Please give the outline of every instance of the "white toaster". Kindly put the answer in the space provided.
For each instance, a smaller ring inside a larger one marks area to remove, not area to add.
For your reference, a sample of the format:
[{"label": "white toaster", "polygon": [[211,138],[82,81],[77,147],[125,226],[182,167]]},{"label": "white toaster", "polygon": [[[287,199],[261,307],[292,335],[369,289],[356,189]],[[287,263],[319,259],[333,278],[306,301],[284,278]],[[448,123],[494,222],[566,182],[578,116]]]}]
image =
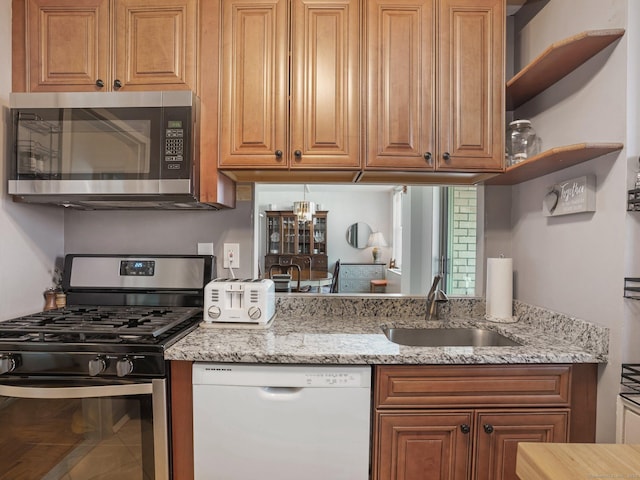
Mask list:
[{"label": "white toaster", "polygon": [[269,279],[232,279],[218,278],[208,283],[204,289],[204,323],[210,323],[223,322],[236,323],[267,324],[275,315],[275,289],[274,282]]}]

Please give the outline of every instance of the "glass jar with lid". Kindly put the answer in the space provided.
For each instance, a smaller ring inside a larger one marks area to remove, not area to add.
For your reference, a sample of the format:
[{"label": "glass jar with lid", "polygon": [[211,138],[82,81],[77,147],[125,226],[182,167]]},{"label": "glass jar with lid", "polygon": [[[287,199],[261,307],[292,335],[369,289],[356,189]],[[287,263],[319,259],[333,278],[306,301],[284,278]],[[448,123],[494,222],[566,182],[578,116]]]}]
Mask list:
[{"label": "glass jar with lid", "polygon": [[529,120],[516,120],[509,124],[507,139],[507,150],[510,165],[514,165],[531,157],[538,153],[538,140],[535,132]]}]

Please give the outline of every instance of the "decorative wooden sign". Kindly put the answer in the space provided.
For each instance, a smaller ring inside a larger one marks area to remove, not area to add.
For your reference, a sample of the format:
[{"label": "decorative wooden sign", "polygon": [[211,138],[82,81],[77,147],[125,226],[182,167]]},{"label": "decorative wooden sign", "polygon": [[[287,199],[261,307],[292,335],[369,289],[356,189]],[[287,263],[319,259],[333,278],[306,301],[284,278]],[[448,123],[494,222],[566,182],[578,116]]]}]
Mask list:
[{"label": "decorative wooden sign", "polygon": [[595,175],[588,175],[561,182],[550,187],[548,192],[543,199],[543,216],[557,216],[578,213],[595,211]]}]

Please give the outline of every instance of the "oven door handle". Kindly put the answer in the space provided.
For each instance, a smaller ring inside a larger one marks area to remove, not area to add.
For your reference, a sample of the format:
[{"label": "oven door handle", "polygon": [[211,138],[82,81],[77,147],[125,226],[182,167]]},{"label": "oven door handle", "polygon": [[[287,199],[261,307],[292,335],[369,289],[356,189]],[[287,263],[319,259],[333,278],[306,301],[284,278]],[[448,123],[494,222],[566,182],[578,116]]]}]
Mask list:
[{"label": "oven door handle", "polygon": [[0,396],[19,398],[45,399],[87,398],[151,394],[153,393],[153,387],[151,383],[143,383],[143,384],[92,386],[49,387],[27,387],[7,385],[0,385]]}]

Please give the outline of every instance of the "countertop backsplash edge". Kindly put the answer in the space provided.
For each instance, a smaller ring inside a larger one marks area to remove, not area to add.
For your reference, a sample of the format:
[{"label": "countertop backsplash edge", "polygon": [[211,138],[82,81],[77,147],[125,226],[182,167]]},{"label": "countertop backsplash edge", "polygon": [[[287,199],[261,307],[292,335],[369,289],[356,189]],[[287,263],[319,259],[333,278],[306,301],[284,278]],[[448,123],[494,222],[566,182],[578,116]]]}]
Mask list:
[{"label": "countertop backsplash edge", "polygon": [[[325,296],[295,295],[278,295],[276,299],[276,309],[279,315],[290,317],[332,317],[336,316],[351,317],[379,317],[384,318],[413,317],[425,315],[425,297],[413,296],[370,295],[356,296],[337,295]],[[551,334],[593,353],[600,358],[608,357],[609,337],[609,329],[602,326],[541,307],[514,300],[514,315],[518,323],[526,324],[547,334]],[[484,319],[486,308],[485,298],[480,297],[453,297],[446,303],[438,306],[440,320],[467,318],[474,319]]]}]

